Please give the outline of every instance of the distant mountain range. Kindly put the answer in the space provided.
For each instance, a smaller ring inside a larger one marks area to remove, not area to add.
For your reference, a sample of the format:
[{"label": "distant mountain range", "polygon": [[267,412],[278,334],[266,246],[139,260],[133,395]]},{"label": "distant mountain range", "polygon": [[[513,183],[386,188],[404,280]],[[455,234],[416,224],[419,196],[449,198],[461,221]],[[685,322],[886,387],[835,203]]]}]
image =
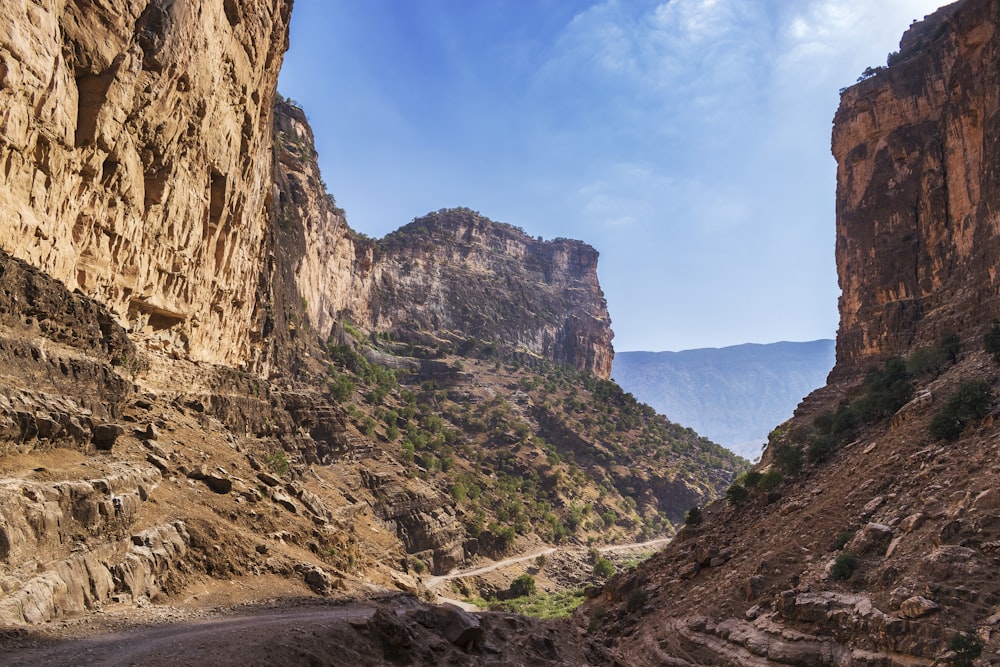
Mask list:
[{"label": "distant mountain range", "polygon": [[698,349],[675,352],[617,352],[613,361],[612,377],[620,386],[673,421],[692,428],[700,434],[751,460],[758,458],[769,431],[790,417],[799,401],[811,391],[823,385],[835,361],[834,340],[824,339],[810,342],[782,342],[770,344],[745,344],[731,347]]}]

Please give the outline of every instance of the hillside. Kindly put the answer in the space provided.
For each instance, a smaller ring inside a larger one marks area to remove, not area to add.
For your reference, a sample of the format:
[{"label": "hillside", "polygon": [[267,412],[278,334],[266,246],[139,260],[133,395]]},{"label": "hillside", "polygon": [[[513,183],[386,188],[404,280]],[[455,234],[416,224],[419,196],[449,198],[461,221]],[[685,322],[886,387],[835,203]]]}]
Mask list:
[{"label": "hillside", "polygon": [[[597,251],[578,240],[543,241],[463,207],[427,214],[380,241],[355,233],[322,182],[306,114],[274,93],[292,5],[284,0],[90,3],[5,4],[0,15],[15,30],[1,31],[0,213],[11,225],[0,246],[0,624],[25,628],[113,607],[250,603],[278,599],[389,599],[391,609],[433,614],[424,578],[540,546],[591,546],[672,535],[687,509],[718,497],[746,462],[684,427],[669,422],[607,380],[613,356],[611,323],[597,276]],[[576,586],[592,579],[588,565],[577,564]]]},{"label": "hillside", "polygon": [[611,377],[626,390],[661,413],[751,460],[758,458],[769,433],[775,426],[789,419],[798,403],[810,392],[823,385],[834,362],[834,340],[821,340],[802,343],[785,342],[762,345],[753,344],[672,352],[616,352]]},{"label": "hillside", "polygon": [[792,418],[773,433],[761,465],[704,510],[702,523],[686,527],[670,547],[632,574],[612,581],[577,619],[625,665],[994,665],[1000,653],[997,571],[1000,540],[1000,471],[996,463],[1000,334],[996,276],[997,248],[998,83],[1000,4],[994,0],[964,0],[911,25],[885,67],[873,68],[842,94],[833,129],[833,151],[838,161],[837,262],[843,290],[837,360],[828,385],[807,396]]}]

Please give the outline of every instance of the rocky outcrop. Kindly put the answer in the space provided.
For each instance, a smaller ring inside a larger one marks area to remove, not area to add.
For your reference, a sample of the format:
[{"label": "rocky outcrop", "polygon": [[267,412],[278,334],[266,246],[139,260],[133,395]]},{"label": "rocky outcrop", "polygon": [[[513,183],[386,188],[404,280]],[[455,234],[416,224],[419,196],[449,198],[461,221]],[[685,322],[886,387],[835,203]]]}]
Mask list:
[{"label": "rocky outcrop", "polygon": [[573,365],[604,378],[610,377],[612,355],[610,319],[596,275],[598,252],[583,242],[561,239],[548,242],[528,236],[518,228],[492,221],[468,209],[450,209],[428,214],[379,241],[375,255],[376,268],[371,309],[376,327],[405,332],[408,327],[430,331],[450,330],[486,341],[492,341],[561,363]]},{"label": "rocky outcrop", "polygon": [[375,498],[375,511],[384,520],[393,525],[407,553],[411,554],[429,564],[433,574],[445,574],[465,561],[464,543],[466,531],[457,520],[452,502],[446,495],[417,480],[407,480],[394,475],[362,471],[362,478],[365,485]]},{"label": "rocky outcrop", "polygon": [[1000,254],[1000,216],[997,212],[1000,184],[995,174],[1000,155],[1000,3],[989,0],[965,0],[943,8],[904,33],[899,52],[890,55],[888,67],[875,68],[873,76],[844,91],[834,122],[832,149],[838,163],[837,208],[837,266],[842,291],[835,377],[856,376],[876,358],[907,352],[913,345],[933,342],[944,332],[974,333],[1000,314],[1000,280],[994,259]]},{"label": "rocky outcrop", "polygon": [[96,5],[89,1],[5,3],[0,34],[0,216],[6,221],[0,247],[108,306],[116,318],[150,346],[205,361],[236,363],[247,357],[271,190],[271,102],[286,41],[291,0],[240,2],[233,0],[138,0]]},{"label": "rocky outcrop", "polygon": [[532,356],[569,364],[608,378],[613,357],[612,334],[606,303],[596,275],[598,252],[582,242],[565,239],[546,241],[528,236],[521,229],[492,221],[468,209],[441,210],[418,219],[376,242],[358,235],[349,228],[343,213],[326,190],[317,166],[312,132],[301,109],[281,100],[276,107],[276,198],[273,211],[275,243],[270,285],[276,328],[301,327],[295,318],[300,309],[315,334],[326,340],[337,321],[345,316],[368,331],[390,332],[395,338],[414,343],[424,343],[428,334],[464,340],[473,338]]}]

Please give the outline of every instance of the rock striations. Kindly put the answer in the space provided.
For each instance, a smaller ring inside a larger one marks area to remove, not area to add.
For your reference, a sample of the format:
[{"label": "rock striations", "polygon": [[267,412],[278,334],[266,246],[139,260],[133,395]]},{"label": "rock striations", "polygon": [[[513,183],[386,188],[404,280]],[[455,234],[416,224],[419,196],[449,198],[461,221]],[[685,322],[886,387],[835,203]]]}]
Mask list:
[{"label": "rock striations", "polygon": [[1000,280],[995,267],[1000,251],[1000,183],[996,175],[1000,157],[1000,79],[997,75],[1000,52],[1000,17],[997,2],[966,0],[945,7],[909,29],[886,66],[843,93],[834,124],[832,148],[838,163],[837,212],[837,266],[842,291],[835,377],[857,376],[874,360],[934,341],[946,330],[978,332],[1000,313]]},{"label": "rock striations", "polygon": [[270,165],[272,98],[287,39],[290,0],[249,3],[208,0],[177,2],[136,0],[111,4],[73,1],[20,2],[5,4],[0,37],[0,213],[5,221],[2,248],[105,304],[153,349],[176,350],[193,359],[235,364],[248,356],[262,246],[272,185]]}]

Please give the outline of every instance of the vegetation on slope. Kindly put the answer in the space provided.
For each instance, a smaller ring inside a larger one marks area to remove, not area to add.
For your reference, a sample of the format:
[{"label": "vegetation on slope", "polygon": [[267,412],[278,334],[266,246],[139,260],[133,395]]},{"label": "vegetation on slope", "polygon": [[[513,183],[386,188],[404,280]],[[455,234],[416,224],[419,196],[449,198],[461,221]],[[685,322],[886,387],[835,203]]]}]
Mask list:
[{"label": "vegetation on slope", "polygon": [[[519,536],[534,536],[546,542],[607,542],[671,534],[689,507],[716,497],[747,463],[689,430],[668,421],[611,382],[573,368],[524,355],[504,354],[497,344],[456,337],[423,338],[419,344],[392,340],[385,332],[367,337],[345,322],[338,343],[330,344],[329,394],[344,406],[357,430],[409,465],[408,473],[448,490],[464,528],[486,552],[499,555],[510,550]],[[368,358],[400,366],[393,371]]]}]

